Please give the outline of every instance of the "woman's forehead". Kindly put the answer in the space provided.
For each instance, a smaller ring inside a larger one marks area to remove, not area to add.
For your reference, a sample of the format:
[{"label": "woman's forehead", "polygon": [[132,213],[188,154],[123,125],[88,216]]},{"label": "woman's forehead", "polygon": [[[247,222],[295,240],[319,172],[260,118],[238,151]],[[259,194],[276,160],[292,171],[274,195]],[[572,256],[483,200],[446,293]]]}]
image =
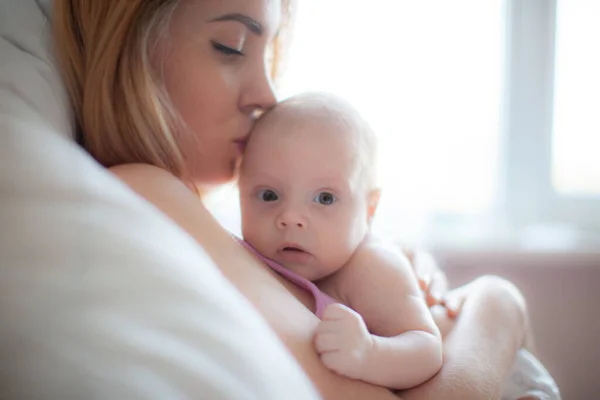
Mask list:
[{"label": "woman's forehead", "polygon": [[247,27],[253,33],[260,35],[266,34],[271,37],[278,30],[281,22],[282,4],[282,0],[184,0],[181,14],[185,19],[185,15],[197,23],[210,23],[228,21],[232,21],[237,22]]}]

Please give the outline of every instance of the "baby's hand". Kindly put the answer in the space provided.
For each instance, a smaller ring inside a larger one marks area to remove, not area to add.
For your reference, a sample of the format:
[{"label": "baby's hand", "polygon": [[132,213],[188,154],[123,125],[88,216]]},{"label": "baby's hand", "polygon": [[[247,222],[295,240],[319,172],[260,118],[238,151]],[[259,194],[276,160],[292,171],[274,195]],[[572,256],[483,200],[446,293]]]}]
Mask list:
[{"label": "baby's hand", "polygon": [[356,379],[361,379],[362,363],[373,346],[373,339],[367,328],[363,319],[358,313],[342,304],[330,304],[324,311],[321,322],[317,329],[314,340],[316,349],[323,363],[329,368],[341,375]]}]

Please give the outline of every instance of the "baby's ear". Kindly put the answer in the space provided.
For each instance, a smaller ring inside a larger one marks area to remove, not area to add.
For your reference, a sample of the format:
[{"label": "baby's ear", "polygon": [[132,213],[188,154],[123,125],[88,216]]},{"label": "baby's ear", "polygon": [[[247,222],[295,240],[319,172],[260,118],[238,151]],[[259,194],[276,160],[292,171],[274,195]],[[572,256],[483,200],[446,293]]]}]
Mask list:
[{"label": "baby's ear", "polygon": [[367,215],[369,224],[370,224],[374,216],[378,206],[381,195],[381,191],[380,187],[375,189],[371,190],[368,195],[367,204],[368,209],[367,210]]}]

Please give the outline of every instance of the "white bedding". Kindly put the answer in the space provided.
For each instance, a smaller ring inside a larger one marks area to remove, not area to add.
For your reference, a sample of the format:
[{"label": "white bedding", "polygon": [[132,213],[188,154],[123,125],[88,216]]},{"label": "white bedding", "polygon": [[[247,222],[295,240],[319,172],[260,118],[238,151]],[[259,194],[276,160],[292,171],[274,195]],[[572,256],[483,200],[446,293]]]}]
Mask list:
[{"label": "white bedding", "polygon": [[105,171],[73,143],[66,97],[50,56],[48,23],[37,1],[31,0],[0,1],[0,399],[164,399],[187,398],[224,399],[310,399],[318,397],[303,372],[254,310],[219,273],[205,253],[186,234]]},{"label": "white bedding", "polygon": [[552,377],[535,356],[526,350],[522,349],[517,354],[515,362],[503,389],[502,400],[518,400],[525,397],[534,398],[541,400],[561,400],[560,392],[557,385]]}]

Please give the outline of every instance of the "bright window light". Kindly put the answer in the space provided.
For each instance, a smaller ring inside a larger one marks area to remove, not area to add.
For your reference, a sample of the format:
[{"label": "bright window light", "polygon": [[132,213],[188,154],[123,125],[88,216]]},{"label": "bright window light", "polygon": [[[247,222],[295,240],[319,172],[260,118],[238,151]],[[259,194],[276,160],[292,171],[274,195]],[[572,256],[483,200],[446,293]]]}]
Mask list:
[{"label": "bright window light", "polygon": [[299,4],[292,45],[280,93],[283,98],[307,90],[323,90],[342,96],[354,104],[378,133],[380,146],[380,175],[384,193],[378,214],[388,228],[400,233],[402,227],[438,213],[476,214],[488,211],[495,201],[498,169],[503,78],[504,21],[504,0],[395,0],[374,0],[368,3],[343,0],[301,0]]},{"label": "bright window light", "polygon": [[556,50],[554,110],[553,153],[552,171],[554,187],[560,194],[582,196],[600,196],[600,46],[598,42],[600,35],[600,2],[596,0],[561,0],[557,5]]}]

